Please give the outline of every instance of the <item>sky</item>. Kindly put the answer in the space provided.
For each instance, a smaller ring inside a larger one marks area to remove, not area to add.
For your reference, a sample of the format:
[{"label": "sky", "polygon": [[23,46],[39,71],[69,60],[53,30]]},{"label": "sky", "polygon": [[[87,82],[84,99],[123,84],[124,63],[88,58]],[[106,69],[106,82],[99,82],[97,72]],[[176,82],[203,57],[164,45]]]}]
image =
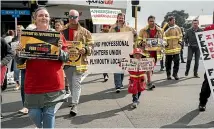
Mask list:
[{"label": "sky", "polygon": [[[152,15],[156,17],[156,23],[160,24],[163,20],[167,12],[170,12],[174,10],[183,10],[191,16],[206,15],[212,15],[214,10],[214,0],[206,1],[192,1],[194,0],[186,1],[176,1],[171,0],[166,1],[156,0],[157,1],[151,0],[149,1],[141,0],[139,6],[141,6],[141,10],[142,11],[138,12],[138,30],[144,27],[147,23],[147,19],[149,15]],[[131,17],[132,13],[131,12],[131,1],[128,1],[127,9],[126,14],[126,21],[129,22],[130,26],[134,27],[134,18]]]}]

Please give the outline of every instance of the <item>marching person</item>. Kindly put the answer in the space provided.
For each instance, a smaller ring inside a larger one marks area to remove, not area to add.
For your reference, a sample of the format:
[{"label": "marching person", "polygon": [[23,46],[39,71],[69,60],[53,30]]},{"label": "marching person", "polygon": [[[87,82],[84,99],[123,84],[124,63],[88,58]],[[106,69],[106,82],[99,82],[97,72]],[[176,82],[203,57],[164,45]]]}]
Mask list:
[{"label": "marching person", "polygon": [[182,27],[181,26],[181,30],[183,37],[181,44],[181,49],[180,53],[181,63],[186,63],[184,60],[183,52],[185,44],[184,38],[185,34],[184,28]]},{"label": "marching person", "polygon": [[[125,20],[125,14],[121,13],[120,12],[117,16],[117,20],[115,24],[111,26],[111,27],[109,31],[109,33],[113,33],[126,32],[132,31],[132,32],[135,38],[137,36],[137,32],[132,28],[126,25]],[[124,87],[123,84],[124,74],[122,73],[114,73],[114,80],[116,91],[116,93],[120,93],[121,89],[125,88]]]},{"label": "marching person", "polygon": [[195,56],[194,75],[193,73],[194,77],[199,78],[198,73],[199,62],[200,56],[200,52],[197,41],[195,33],[197,32],[201,32],[203,30],[199,28],[199,21],[197,20],[193,20],[192,23],[192,27],[189,29],[187,31],[184,37],[185,43],[188,44],[188,51],[187,60],[186,67],[185,76],[188,76],[190,68],[193,55]]},{"label": "marching person", "polygon": [[[129,73],[130,78],[129,79],[129,83],[128,92],[132,94],[132,102],[133,102],[131,106],[132,109],[137,108],[137,106],[140,102],[139,99],[141,95],[142,91],[144,91],[146,86],[145,76],[145,72],[143,71],[139,71],[139,63],[137,67],[138,68],[137,71],[128,71]],[[134,49],[132,54],[130,54],[130,58],[134,58],[138,60],[143,59],[141,58],[146,58],[147,56],[147,54],[143,53],[142,49],[138,48],[136,48]]]},{"label": "marching person", "polygon": [[[14,54],[11,48],[8,43],[6,43],[5,39],[1,37],[1,60],[0,65],[1,63],[1,69],[3,66],[7,66],[7,65],[14,56]],[[1,96],[1,104],[2,102],[2,94]],[[1,113],[1,118],[3,118],[2,114]],[[2,89],[2,84],[1,87]],[[1,81],[3,81],[2,79]]]},{"label": "marching person", "polygon": [[171,15],[168,19],[168,26],[166,30],[164,31],[165,35],[166,43],[167,41],[167,46],[165,48],[165,52],[166,58],[165,65],[166,69],[167,79],[169,80],[173,79],[171,77],[171,70],[172,60],[174,63],[173,69],[173,73],[172,76],[176,79],[174,80],[179,80],[178,74],[179,68],[179,64],[180,64],[179,60],[180,49],[181,51],[182,34],[180,27],[175,24],[175,18],[172,16]]},{"label": "marching person", "polygon": [[66,77],[67,77],[71,92],[72,98],[72,100],[69,105],[71,107],[70,111],[70,115],[75,116],[76,116],[78,112],[77,109],[77,105],[78,105],[81,93],[81,80],[82,76],[87,69],[87,67],[85,67],[87,64],[87,56],[90,55],[93,47],[92,35],[91,34],[88,30],[81,26],[79,22],[79,15],[78,11],[74,10],[70,10],[69,13],[69,23],[65,25],[63,29],[62,28],[62,32],[65,38],[65,40],[70,41],[78,41],[82,42],[83,46],[83,48],[78,51],[78,55],[79,53],[81,56],[81,66],[70,66],[65,64],[64,70],[65,70]]},{"label": "marching person", "polygon": [[[17,91],[18,90],[21,88],[21,85],[19,80],[21,79],[19,79],[20,75],[20,70],[21,69],[17,68],[17,64],[14,58],[12,61],[12,62],[14,74],[14,80],[16,83],[16,85],[14,89],[15,90]],[[25,29],[24,28],[22,25],[18,25],[17,28],[17,36],[15,36],[10,44],[13,51],[15,52],[15,50],[17,46],[18,42],[19,44],[21,34],[21,30]]]},{"label": "marching person", "polygon": [[[142,42],[142,46],[143,48],[141,49],[146,49],[144,50],[148,51],[148,52],[150,56],[148,56],[155,59],[155,65],[157,61],[157,60],[161,60],[162,58],[162,53],[163,55],[162,51],[163,49],[159,47],[154,47],[148,46],[150,47],[145,48],[147,44],[145,43],[147,42],[145,42],[147,38],[158,38],[163,39],[163,34],[162,29],[155,24],[155,17],[153,16],[149,16],[148,19],[148,25],[144,28],[140,30],[139,34],[139,38]],[[152,82],[151,80],[152,72],[152,71],[148,72],[147,73],[147,86],[149,90],[151,90],[156,87],[155,86]]]},{"label": "marching person", "polygon": [[[17,68],[19,68],[21,73],[21,85],[20,83],[21,87],[21,96],[23,107],[22,109],[17,112],[20,113],[24,115],[28,114],[29,110],[28,112],[28,108],[26,108],[24,104],[25,100],[24,85],[25,78],[26,64],[25,63],[21,65],[17,65]],[[36,28],[37,27],[33,24],[29,24],[26,29],[27,30],[32,30]],[[18,36],[22,36],[20,35],[22,30],[23,29],[18,30],[20,29],[17,29]]]},{"label": "marching person", "polygon": [[55,30],[59,32],[63,29],[64,23],[62,20],[56,20],[55,23]]},{"label": "marching person", "polygon": [[[60,49],[59,60],[37,59],[27,59],[16,56],[18,64],[24,64],[26,61],[25,85],[24,83],[25,99],[25,105],[29,110],[29,116],[35,124],[37,128],[54,128],[55,124],[55,107],[58,102],[64,101],[65,92],[64,88],[64,76],[62,67],[64,62],[68,61],[68,54],[66,51],[67,47],[66,43],[63,39],[63,35],[60,35],[59,46]],[[46,8],[42,7],[36,9],[34,18],[36,27],[35,31],[53,31],[53,29],[49,28],[50,16]],[[21,44],[17,49],[18,52],[23,48]]]},{"label": "marching person", "polygon": [[[20,84],[21,92],[21,96],[23,107],[22,109],[17,112],[24,115],[28,114],[28,110],[24,105],[24,77],[23,73],[25,73],[25,70],[23,66],[22,68],[19,64],[18,66],[17,63],[14,59],[14,65],[15,63],[14,69],[14,73],[16,68],[19,72],[16,74],[16,75],[19,81],[19,73],[21,73],[21,80]],[[20,43],[21,35],[21,31],[25,28],[21,25],[18,25],[17,28],[17,33],[16,40],[15,42],[11,42],[11,46],[14,52],[17,52],[14,50],[18,47],[16,46]],[[15,74],[14,77],[15,79]],[[17,88],[16,90],[18,90]]]},{"label": "marching person", "polygon": [[[55,30],[59,32],[61,32],[61,30],[62,30],[64,26],[64,22],[61,20],[56,20],[55,23]],[[66,77],[66,75],[64,75],[65,79],[64,77],[65,82],[65,86],[66,94],[69,94],[70,93],[68,81]]]},{"label": "marching person", "polygon": [[[103,25],[102,33],[103,32],[104,33],[108,33],[111,26],[109,25]],[[104,82],[108,81],[109,75],[108,77],[108,73],[103,73],[104,81]]]},{"label": "marching person", "polygon": [[[202,84],[200,95],[199,102],[199,107],[198,105],[199,111],[203,111],[202,112],[206,110],[206,105],[208,101],[209,96],[210,98],[211,91],[207,77],[206,72],[205,72],[204,76],[204,80]],[[214,24],[213,24],[209,26],[204,29],[204,31],[213,30],[214,30]]]}]

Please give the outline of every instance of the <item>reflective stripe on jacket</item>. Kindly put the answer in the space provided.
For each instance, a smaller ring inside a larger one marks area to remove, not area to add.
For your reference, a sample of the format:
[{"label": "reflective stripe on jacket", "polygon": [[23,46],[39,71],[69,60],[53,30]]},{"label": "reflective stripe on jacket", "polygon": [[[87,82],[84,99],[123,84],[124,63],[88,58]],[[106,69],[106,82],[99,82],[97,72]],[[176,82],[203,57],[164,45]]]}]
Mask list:
[{"label": "reflective stripe on jacket", "polygon": [[164,32],[165,34],[164,40],[165,39],[167,43],[167,46],[165,48],[165,54],[168,55],[172,55],[179,54],[181,49],[181,45],[180,44],[182,40],[182,36],[183,38],[182,33],[180,27],[177,26],[177,25],[173,25],[175,26],[170,27]]}]

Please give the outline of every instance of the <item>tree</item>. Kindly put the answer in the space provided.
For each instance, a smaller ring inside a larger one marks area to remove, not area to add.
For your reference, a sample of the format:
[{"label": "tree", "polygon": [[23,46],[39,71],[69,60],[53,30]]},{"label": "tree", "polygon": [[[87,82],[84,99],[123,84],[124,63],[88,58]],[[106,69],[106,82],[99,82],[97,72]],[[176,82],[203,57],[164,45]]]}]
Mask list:
[{"label": "tree", "polygon": [[186,29],[190,27],[191,25],[188,24],[190,23],[186,23],[186,19],[190,16],[189,15],[187,12],[186,14],[184,10],[179,11],[177,10],[173,10],[175,11],[169,12],[165,15],[164,20],[162,23],[163,25],[165,21],[166,23],[169,16],[174,16],[175,17],[176,23],[179,27],[184,27]]}]

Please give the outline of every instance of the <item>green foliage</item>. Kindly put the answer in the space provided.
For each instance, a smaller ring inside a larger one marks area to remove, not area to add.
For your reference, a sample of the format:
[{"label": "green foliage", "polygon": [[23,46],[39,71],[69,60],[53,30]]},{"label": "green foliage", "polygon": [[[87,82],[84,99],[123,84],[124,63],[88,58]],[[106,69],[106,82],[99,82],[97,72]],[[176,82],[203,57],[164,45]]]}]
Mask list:
[{"label": "green foliage", "polygon": [[185,21],[189,16],[189,15],[187,12],[186,14],[184,10],[178,11],[179,10],[175,10],[171,12],[169,12],[165,15],[164,20],[162,23],[162,25],[165,21],[166,23],[168,19],[168,17],[173,16],[175,17],[176,23],[179,27],[185,27],[183,28],[187,29],[192,26],[190,25],[192,24],[186,24]]}]

